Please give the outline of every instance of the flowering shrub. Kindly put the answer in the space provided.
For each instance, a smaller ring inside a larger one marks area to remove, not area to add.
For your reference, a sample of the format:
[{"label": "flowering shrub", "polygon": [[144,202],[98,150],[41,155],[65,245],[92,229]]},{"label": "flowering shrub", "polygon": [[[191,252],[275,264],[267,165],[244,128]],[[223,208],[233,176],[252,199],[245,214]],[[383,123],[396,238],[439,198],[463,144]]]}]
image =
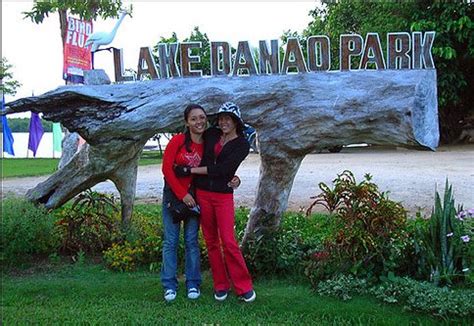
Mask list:
[{"label": "flowering shrub", "polygon": [[[136,262],[139,265],[144,265],[161,262],[161,254],[163,242],[163,231],[161,215],[161,209],[154,210],[155,207],[148,211],[142,211],[140,207],[137,207],[131,220],[129,228],[118,242],[121,243],[129,241],[128,242],[144,248],[144,252]],[[156,215],[152,213],[156,211]]]},{"label": "flowering shrub", "polygon": [[355,275],[371,277],[385,275],[396,270],[400,261],[403,257],[408,244],[406,233],[406,212],[400,204],[388,199],[387,194],[379,191],[377,185],[371,182],[371,176],[367,173],[363,182],[357,183],[353,174],[346,170],[333,181],[334,185],[333,189],[321,182],[319,186],[322,191],[317,197],[306,213],[309,214],[313,206],[319,204],[328,209],[339,228],[333,238],[325,242],[324,251],[328,253],[329,258],[324,260],[312,260],[306,268],[306,275],[315,282],[317,278],[322,278],[333,274],[335,267],[340,272],[349,271]]},{"label": "flowering shrub", "polygon": [[419,236],[419,245],[420,263],[423,277],[427,278],[437,285],[449,284],[466,280],[472,272],[472,267],[474,255],[470,242],[473,235],[473,210],[466,210],[458,209],[458,213],[456,213],[455,204],[452,188],[446,180],[443,202],[438,192],[435,193],[435,205],[428,224],[428,228]]},{"label": "flowering shrub", "polygon": [[106,263],[109,268],[114,270],[121,271],[131,271],[135,270],[136,266],[140,263],[145,252],[144,248],[139,241],[132,243],[126,241],[122,244],[114,243],[109,249],[105,250],[103,256]]},{"label": "flowering shrub", "polygon": [[460,222],[460,238],[462,242],[461,249],[461,254],[463,261],[463,267],[462,272],[470,276],[472,281],[474,281],[473,276],[474,278],[474,244],[473,246],[474,238],[474,208],[466,210],[462,210],[456,215],[456,219]]}]

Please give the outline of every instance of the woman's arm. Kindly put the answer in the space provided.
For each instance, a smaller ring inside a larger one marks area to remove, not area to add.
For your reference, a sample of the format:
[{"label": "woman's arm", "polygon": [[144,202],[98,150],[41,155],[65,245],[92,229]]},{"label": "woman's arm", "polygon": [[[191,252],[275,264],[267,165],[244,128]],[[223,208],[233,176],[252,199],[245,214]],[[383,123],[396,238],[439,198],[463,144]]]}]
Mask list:
[{"label": "woman's arm", "polygon": [[[174,169],[178,176],[188,176],[192,174],[196,174],[207,175],[207,167],[199,167],[193,168],[186,166],[175,166]],[[238,176],[234,175],[234,176],[228,184],[228,186],[234,189],[236,189],[240,186],[241,182],[240,178]],[[184,198],[183,201],[185,201],[186,202]]]},{"label": "woman's arm", "polygon": [[182,200],[188,194],[187,190],[181,184],[175,174],[173,167],[175,160],[180,148],[182,147],[181,145],[184,140],[184,135],[178,134],[171,139],[166,148],[164,152],[162,164],[162,170],[165,180],[169,185],[171,189],[178,199]]},{"label": "woman's arm", "polygon": [[176,166],[175,169],[176,175],[182,177],[188,176],[192,174],[204,175],[217,176],[223,176],[228,175],[235,172],[241,163],[249,153],[249,145],[245,140],[241,143],[229,153],[225,157],[221,162],[201,167]]},{"label": "woman's arm", "polygon": [[190,169],[191,174],[207,175],[208,174],[208,170],[207,167],[194,167]]}]

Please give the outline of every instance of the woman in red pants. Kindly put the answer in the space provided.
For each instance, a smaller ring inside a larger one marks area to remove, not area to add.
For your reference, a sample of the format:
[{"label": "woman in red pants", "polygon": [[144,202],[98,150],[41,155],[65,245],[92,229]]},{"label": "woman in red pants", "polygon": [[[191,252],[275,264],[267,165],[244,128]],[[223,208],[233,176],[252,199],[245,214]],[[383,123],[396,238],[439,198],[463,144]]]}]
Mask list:
[{"label": "woman in red pants", "polygon": [[252,281],[239,246],[236,240],[234,228],[235,222],[233,191],[229,184],[237,169],[249,152],[249,145],[243,134],[244,124],[241,118],[240,109],[234,103],[228,102],[220,107],[217,118],[219,128],[209,128],[204,135],[205,142],[203,158],[199,167],[185,167],[181,166],[176,168],[176,173],[183,176],[195,173],[194,182],[197,189],[196,193],[197,201],[201,209],[201,225],[208,252],[214,285],[214,298],[220,302],[226,299],[232,283],[237,295],[246,302],[255,301],[256,295],[253,289]]}]

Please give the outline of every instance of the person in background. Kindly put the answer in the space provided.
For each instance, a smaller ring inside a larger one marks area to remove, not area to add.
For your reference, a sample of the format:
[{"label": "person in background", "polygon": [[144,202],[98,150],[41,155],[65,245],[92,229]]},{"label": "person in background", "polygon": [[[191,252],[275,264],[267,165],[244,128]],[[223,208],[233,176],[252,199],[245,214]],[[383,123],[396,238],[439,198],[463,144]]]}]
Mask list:
[{"label": "person in background", "polygon": [[235,214],[233,194],[233,189],[229,186],[229,182],[241,163],[249,153],[249,145],[243,134],[244,126],[239,107],[230,101],[220,107],[217,114],[218,128],[209,128],[204,135],[205,142],[203,158],[199,167],[185,166],[177,166],[175,170],[178,176],[185,176],[196,175],[193,181],[196,188],[196,198],[201,210],[201,226],[208,251],[208,255],[211,268],[214,286],[214,296],[217,301],[224,301],[227,297],[232,284],[237,295],[246,302],[251,302],[255,300],[256,294],[253,288],[252,280],[235,236]]}]

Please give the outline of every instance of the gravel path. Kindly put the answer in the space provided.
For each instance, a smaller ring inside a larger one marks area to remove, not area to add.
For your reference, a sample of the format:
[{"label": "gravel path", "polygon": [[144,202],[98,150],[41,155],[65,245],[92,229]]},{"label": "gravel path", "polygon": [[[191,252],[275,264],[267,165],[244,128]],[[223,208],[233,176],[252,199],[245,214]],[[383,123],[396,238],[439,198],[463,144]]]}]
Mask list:
[{"label": "gravel path", "polygon": [[[407,150],[406,149],[373,147],[369,148],[344,148],[342,152],[335,154],[325,153],[308,155],[304,160],[295,179],[288,206],[289,210],[298,210],[309,205],[312,201],[309,197],[319,193],[318,182],[324,182],[330,184],[335,177],[345,169],[351,170],[355,175],[357,181],[361,181],[365,173],[369,173],[373,176],[373,180],[382,191],[390,191],[389,197],[394,200],[399,201],[412,213],[420,209],[429,214],[434,201],[434,194],[436,187],[443,192],[446,177],[453,186],[456,203],[463,204],[465,208],[474,208],[474,145],[441,147],[435,152]],[[250,154],[240,167],[237,173],[242,180],[242,184],[235,194],[236,204],[243,206],[252,206],[255,196],[255,192],[258,180],[260,160],[259,156],[255,154]],[[161,165],[139,166],[137,186],[137,197],[140,201],[151,202],[160,202],[163,184]],[[48,177],[28,177],[26,178],[14,178],[3,180],[3,194],[11,192],[21,195]],[[105,182],[93,187],[98,191],[118,194],[112,182]]]}]

